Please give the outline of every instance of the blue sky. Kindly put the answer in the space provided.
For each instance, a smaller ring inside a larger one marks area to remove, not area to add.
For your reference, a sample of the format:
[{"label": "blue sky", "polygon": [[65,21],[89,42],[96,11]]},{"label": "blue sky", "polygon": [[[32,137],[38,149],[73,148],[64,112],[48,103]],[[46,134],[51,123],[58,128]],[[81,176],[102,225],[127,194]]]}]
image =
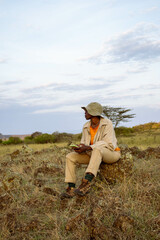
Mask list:
[{"label": "blue sky", "polygon": [[0,0],[0,120],[0,133],[7,134],[27,134],[37,131],[47,132],[51,133],[55,131],[64,132],[80,132],[85,119],[82,107],[93,101],[97,101],[104,105],[131,108],[136,117],[130,122],[120,125],[131,126],[152,121],[160,121],[160,49],[160,1],[156,0],[127,1],[122,0],[24,0]]}]

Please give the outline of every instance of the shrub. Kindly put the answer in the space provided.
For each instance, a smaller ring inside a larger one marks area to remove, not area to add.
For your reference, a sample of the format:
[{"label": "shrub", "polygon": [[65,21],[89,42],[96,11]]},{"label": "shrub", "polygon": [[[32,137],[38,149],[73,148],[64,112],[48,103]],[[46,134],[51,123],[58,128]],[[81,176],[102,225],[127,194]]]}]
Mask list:
[{"label": "shrub", "polygon": [[119,128],[115,128],[116,135],[120,135],[127,136],[133,133],[134,133],[134,129],[133,128],[121,127],[117,127]]},{"label": "shrub", "polygon": [[73,137],[73,134],[62,132],[64,133],[55,132],[51,135],[55,137],[55,142],[66,142],[69,141],[67,142],[72,141]]},{"label": "shrub", "polygon": [[6,141],[3,141],[3,144],[6,145],[15,144],[19,144],[23,142],[19,137],[9,137],[10,138]]},{"label": "shrub", "polygon": [[42,135],[42,132],[35,131],[37,132],[32,133],[31,137],[34,138],[38,137],[38,136]]},{"label": "shrub", "polygon": [[46,133],[38,136],[34,139],[36,143],[54,143],[55,141],[55,137],[56,136],[52,135]]},{"label": "shrub", "polygon": [[32,136],[26,136],[24,140],[24,143],[28,144],[33,143],[35,143],[35,141]]},{"label": "shrub", "polygon": [[0,145],[2,143],[2,139],[0,139]]},{"label": "shrub", "polygon": [[82,133],[78,134],[77,135],[77,139],[80,140],[81,140],[82,136]]}]

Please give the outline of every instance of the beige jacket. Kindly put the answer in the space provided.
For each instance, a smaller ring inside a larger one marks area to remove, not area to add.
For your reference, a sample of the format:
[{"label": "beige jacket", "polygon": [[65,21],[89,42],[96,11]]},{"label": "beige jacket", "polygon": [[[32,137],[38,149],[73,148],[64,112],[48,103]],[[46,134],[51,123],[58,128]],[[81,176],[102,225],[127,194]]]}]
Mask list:
[{"label": "beige jacket", "polygon": [[93,145],[90,145],[90,141],[91,140],[90,129],[91,121],[88,121],[88,122],[84,124],[82,134],[81,143],[83,144],[92,146],[90,147],[93,149],[96,147],[105,147],[111,150],[112,151],[114,151],[117,146],[117,140],[116,138],[114,129],[112,123],[109,119],[106,119],[101,117],[100,122],[100,124],[97,132],[94,138],[94,140]]}]

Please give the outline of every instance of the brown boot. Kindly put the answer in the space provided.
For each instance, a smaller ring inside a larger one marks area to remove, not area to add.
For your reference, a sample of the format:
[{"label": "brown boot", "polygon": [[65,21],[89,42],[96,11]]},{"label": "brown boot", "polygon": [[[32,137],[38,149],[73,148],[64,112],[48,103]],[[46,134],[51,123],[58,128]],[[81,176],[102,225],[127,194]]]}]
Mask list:
[{"label": "brown boot", "polygon": [[81,184],[78,188],[74,190],[74,192],[76,195],[83,196],[88,193],[91,187],[91,182],[90,182],[86,179],[82,179],[82,183]]},{"label": "brown boot", "polygon": [[63,201],[64,198],[71,198],[75,196],[74,190],[76,189],[73,187],[67,187],[66,192],[62,193],[60,196],[60,197]]}]

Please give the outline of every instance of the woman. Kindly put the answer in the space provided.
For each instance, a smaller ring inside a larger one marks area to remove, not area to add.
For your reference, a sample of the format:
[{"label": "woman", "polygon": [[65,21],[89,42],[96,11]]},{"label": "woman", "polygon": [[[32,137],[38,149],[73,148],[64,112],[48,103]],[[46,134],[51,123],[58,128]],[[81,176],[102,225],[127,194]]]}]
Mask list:
[{"label": "woman", "polygon": [[[68,186],[65,192],[61,194],[61,199],[66,198],[71,198],[76,195],[83,196],[88,193],[92,183],[92,181],[96,176],[100,165],[102,161],[106,163],[113,163],[119,160],[121,155],[120,150],[117,146],[117,141],[114,129],[111,121],[102,117],[103,108],[98,102],[93,102],[82,108],[85,112],[85,116],[86,120],[89,120],[83,127],[81,142],[77,147],[73,147],[74,152],[69,153],[66,157],[65,180],[68,184]],[[88,164],[85,176],[80,186],[76,190],[76,176],[75,171],[77,163],[82,164]]]}]

